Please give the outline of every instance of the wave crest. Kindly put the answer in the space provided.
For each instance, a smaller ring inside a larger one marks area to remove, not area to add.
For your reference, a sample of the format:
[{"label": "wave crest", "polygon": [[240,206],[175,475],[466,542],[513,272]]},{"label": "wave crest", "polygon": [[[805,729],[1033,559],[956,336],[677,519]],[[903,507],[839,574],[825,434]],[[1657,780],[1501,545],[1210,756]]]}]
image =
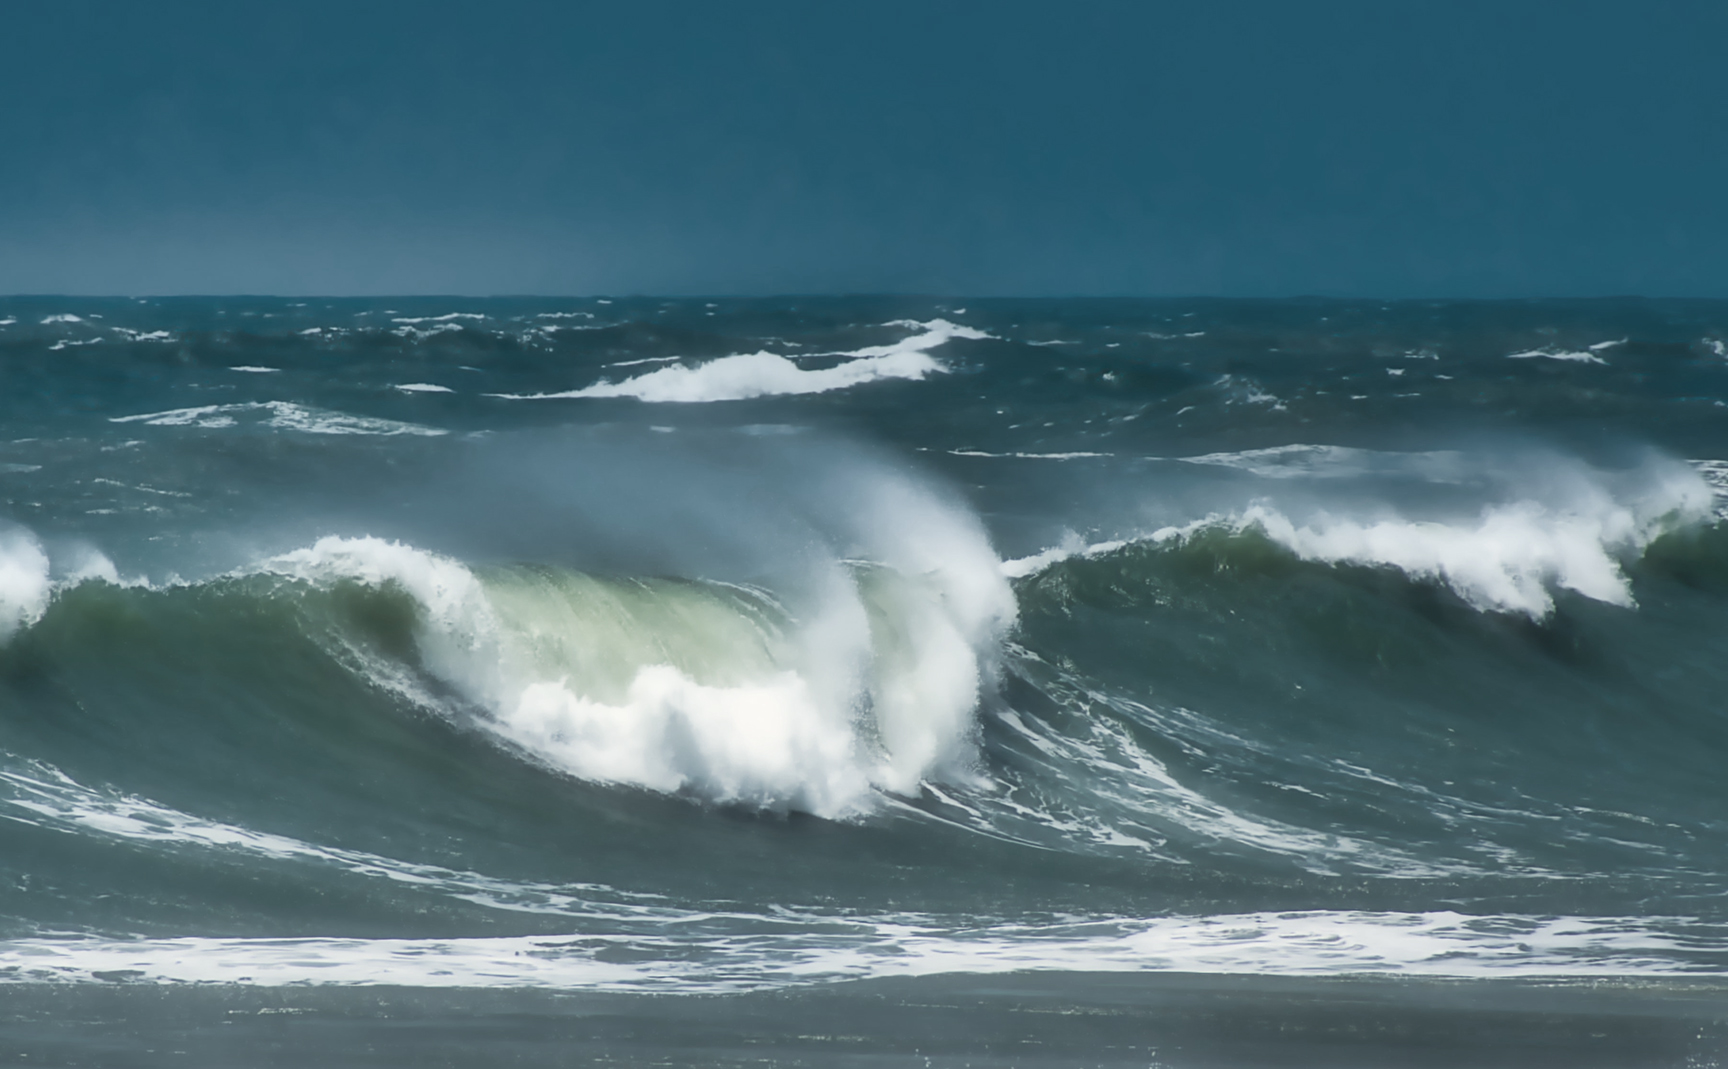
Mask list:
[{"label": "wave crest", "polygon": [[0,642],[7,641],[19,628],[28,626],[40,618],[47,607],[52,593],[48,557],[35,537],[22,528],[0,530]]},{"label": "wave crest", "polygon": [[[993,664],[995,643],[1013,616],[1012,595],[991,568],[998,590],[969,590],[953,568],[910,574],[885,563],[850,562],[835,571],[829,595],[818,611],[800,620],[764,591],[722,583],[670,579],[604,578],[542,565],[473,569],[453,559],[380,538],[329,538],[267,562],[265,570],[320,585],[345,582],[400,589],[416,605],[414,639],[423,667],[480,712],[481,726],[544,764],[584,779],[689,794],[713,802],[848,818],[871,809],[875,789],[911,793],[926,776],[965,777],[972,757],[972,716]],[[400,691],[386,671],[376,681]]]},{"label": "wave crest", "polygon": [[499,396],[520,400],[632,397],[649,402],[695,403],[749,399],[762,396],[822,393],[886,379],[918,380],[948,370],[927,352],[953,338],[984,339],[988,334],[938,318],[927,322],[899,322],[889,325],[919,328],[919,333],[892,344],[823,355],[846,358],[846,362],[829,367],[807,369],[787,357],[767,351],[723,357],[694,366],[678,365],[665,367],[615,383],[602,381],[581,389],[555,393]]},{"label": "wave crest", "polygon": [[1442,584],[1478,611],[1522,614],[1539,621],[1554,612],[1553,589],[1565,589],[1602,602],[1633,608],[1635,601],[1622,561],[1642,553],[1660,535],[1710,518],[1710,494],[1695,479],[1662,486],[1640,500],[1623,504],[1605,493],[1589,494],[1563,508],[1528,500],[1485,506],[1475,517],[1449,522],[1409,519],[1395,514],[1367,520],[1320,512],[1300,523],[1270,504],[1255,504],[1232,514],[1215,514],[1179,527],[1164,527],[1143,537],[1087,545],[1077,540],[1004,565],[1005,573],[1014,578],[1033,575],[1072,557],[1102,557],[1134,544],[1181,546],[1206,532],[1255,533],[1303,560],[1326,564],[1393,568],[1416,580]]}]

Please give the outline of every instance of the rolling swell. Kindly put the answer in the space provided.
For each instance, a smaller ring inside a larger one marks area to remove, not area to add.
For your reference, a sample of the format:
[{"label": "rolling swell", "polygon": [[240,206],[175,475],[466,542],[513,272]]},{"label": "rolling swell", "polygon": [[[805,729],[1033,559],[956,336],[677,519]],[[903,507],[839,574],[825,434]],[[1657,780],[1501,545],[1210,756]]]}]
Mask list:
[{"label": "rolling swell", "polygon": [[[1156,827],[1194,860],[1220,848],[1257,847],[1315,867],[1411,876],[1454,873],[1697,876],[1714,871],[1716,753],[1728,739],[1718,708],[1723,686],[1720,583],[1728,546],[1720,522],[1682,524],[1611,560],[1618,582],[1600,598],[1558,589],[1542,616],[1480,608],[1470,588],[1373,562],[1310,560],[1252,520],[1207,522],[1181,532],[1075,554],[1017,581],[1022,618],[1016,669],[1047,700],[1052,721],[1112,736],[1118,774],[1162,781],[1172,802]],[[1200,783],[1232,813],[1280,813],[1290,824],[1252,832],[1179,804],[1181,783]],[[1115,812],[1134,811],[1119,794]]]},{"label": "rolling swell", "polygon": [[[7,750],[205,814],[212,798],[241,825],[280,823],[267,804],[250,814],[237,801],[255,793],[303,796],[333,826],[349,803],[386,815],[368,846],[400,841],[448,776],[477,787],[476,753],[495,777],[514,763],[596,784],[643,788],[708,803],[863,820],[918,813],[1011,842],[1145,862],[1415,879],[1632,873],[1690,879],[1709,873],[1714,816],[1696,804],[1721,737],[1714,639],[1684,622],[1715,614],[1725,547],[1720,525],[1691,525],[1656,537],[1624,573],[1641,609],[1562,592],[1545,618],[1483,610],[1442,582],[1382,566],[1306,560],[1255,524],[1220,523],[1061,560],[1016,582],[1017,611],[958,621],[938,585],[882,565],[845,564],[843,597],[829,619],[800,619],[764,588],[696,580],[595,575],[551,565],[477,566],[380,539],[333,538],[265,560],[252,572],[156,589],[89,580],[64,588],[0,656],[38,716],[12,720]],[[1660,718],[1624,695],[1662,690]],[[355,782],[398,785],[354,799]]]}]

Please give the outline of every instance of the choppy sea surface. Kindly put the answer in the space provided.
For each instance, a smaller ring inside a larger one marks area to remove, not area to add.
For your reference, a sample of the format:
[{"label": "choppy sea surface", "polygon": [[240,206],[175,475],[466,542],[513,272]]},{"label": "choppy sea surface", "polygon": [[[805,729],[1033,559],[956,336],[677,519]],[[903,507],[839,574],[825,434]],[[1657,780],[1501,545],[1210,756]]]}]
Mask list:
[{"label": "choppy sea surface", "polygon": [[[0,999],[50,1008],[19,1044],[107,1065],[53,1023],[54,1009],[124,990],[132,1008],[89,1011],[111,1026],[180,991],[266,1009],[288,987],[308,998],[458,998],[508,1014],[511,999],[646,997],[643,1021],[684,1020],[712,1003],[809,1007],[846,992],[1002,991],[1037,976],[1039,998],[1118,1006],[1099,984],[1237,984],[1404,992],[1401,1014],[1474,999],[1447,1028],[1486,1028],[1520,991],[1592,991],[1561,1046],[1572,1064],[1716,1064],[1728,989],[1728,302],[956,301],[913,299],[150,299],[0,298]],[[1154,1043],[1078,1038],[1058,1064],[1211,1064],[1234,1025]],[[1670,1033],[1614,1031],[1655,991],[1691,1000]],[[996,1017],[941,1049],[979,1065],[1038,1064],[1031,1046],[984,1061]],[[773,1048],[783,1064],[853,1064],[810,1043]],[[892,1020],[846,1057],[895,1055]]]}]

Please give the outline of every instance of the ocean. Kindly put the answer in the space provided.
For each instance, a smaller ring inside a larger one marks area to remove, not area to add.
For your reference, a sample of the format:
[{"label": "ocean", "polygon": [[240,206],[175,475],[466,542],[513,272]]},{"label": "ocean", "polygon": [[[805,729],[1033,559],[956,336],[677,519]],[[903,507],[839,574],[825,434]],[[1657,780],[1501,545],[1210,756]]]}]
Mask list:
[{"label": "ocean", "polygon": [[0,299],[0,1053],[22,1065],[632,1064],[877,1066],[1720,1065],[1728,1032],[1728,301],[1549,301],[313,298]]}]

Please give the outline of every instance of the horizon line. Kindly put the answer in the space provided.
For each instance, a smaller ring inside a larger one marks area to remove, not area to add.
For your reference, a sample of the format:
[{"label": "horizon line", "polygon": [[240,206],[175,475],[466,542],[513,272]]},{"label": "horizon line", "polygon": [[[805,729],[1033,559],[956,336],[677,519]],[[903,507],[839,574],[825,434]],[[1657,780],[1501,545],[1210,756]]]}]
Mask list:
[{"label": "horizon line", "polygon": [[1395,296],[1312,293],[1238,295],[1205,293],[1014,294],[956,293],[903,291],[783,292],[748,294],[703,293],[599,292],[583,294],[526,293],[386,292],[352,294],[236,291],[226,292],[142,293],[23,292],[0,294],[0,301],[49,300],[189,300],[244,299],[353,301],[372,300],[584,300],[629,301],[719,300],[734,301],[887,299],[997,302],[1014,301],[1152,301],[1289,302],[1351,301],[1393,303],[1414,303],[1440,301],[1497,303],[1556,301],[1728,301],[1728,293],[1711,296],[1637,293],[1486,295],[1431,294]]}]

